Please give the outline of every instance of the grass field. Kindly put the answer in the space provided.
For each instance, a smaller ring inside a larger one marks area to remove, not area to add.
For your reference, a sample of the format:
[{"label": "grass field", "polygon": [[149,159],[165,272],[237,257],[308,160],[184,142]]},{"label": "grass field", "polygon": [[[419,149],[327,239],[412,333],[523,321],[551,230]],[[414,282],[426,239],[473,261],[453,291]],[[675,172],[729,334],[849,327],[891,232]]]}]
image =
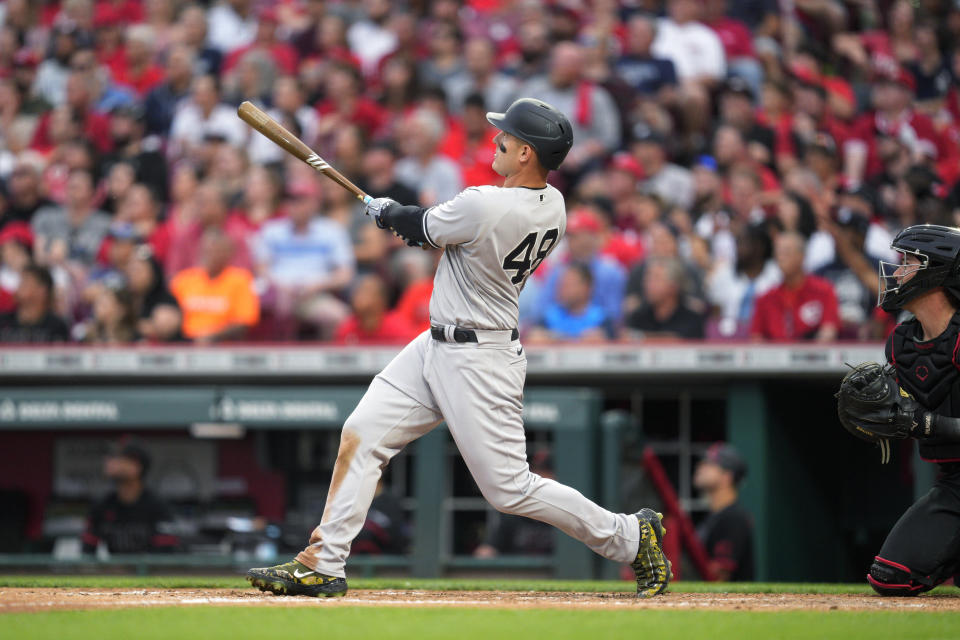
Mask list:
[{"label": "grass field", "polygon": [[[263,638],[297,640],[311,638],[354,640],[364,638],[383,640],[398,638],[471,640],[506,638],[510,640],[632,638],[687,638],[699,640],[825,638],[878,640],[882,638],[939,640],[960,638],[960,590],[949,586],[917,599],[878,599],[864,585],[676,583],[665,597],[638,603],[628,596],[632,584],[624,582],[374,579],[351,580],[351,593],[411,594],[432,592],[430,597],[441,598],[444,592],[459,593],[461,598],[480,594],[548,592],[554,599],[584,593],[590,607],[526,608],[463,606],[422,607],[418,606],[354,606],[350,600],[279,599],[250,592],[242,578],[172,577],[0,576],[0,613],[13,593],[82,595],[94,590],[115,590],[138,594],[185,591],[243,595],[261,606],[221,606],[201,604],[186,606],[149,606],[0,614],[0,638],[104,639],[109,638],[169,640]],[[834,610],[824,607],[814,610],[739,610],[734,605],[715,610],[701,605],[685,609],[682,605],[699,594],[739,594],[775,604],[808,597],[846,602],[866,601],[872,610]],[[934,604],[950,610],[922,608]]]}]

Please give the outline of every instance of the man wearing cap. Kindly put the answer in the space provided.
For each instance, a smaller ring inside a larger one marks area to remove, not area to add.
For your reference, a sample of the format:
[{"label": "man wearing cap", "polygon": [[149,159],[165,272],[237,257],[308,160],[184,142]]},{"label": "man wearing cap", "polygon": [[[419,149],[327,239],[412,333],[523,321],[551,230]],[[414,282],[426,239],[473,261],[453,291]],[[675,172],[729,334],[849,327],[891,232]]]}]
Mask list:
[{"label": "man wearing cap", "polygon": [[708,554],[710,567],[715,577],[723,581],[750,581],[754,580],[753,524],[751,515],[738,502],[739,486],[747,472],[747,465],[735,448],[726,443],[717,443],[709,448],[706,455],[697,466],[693,480],[694,486],[703,493],[708,502],[710,514],[698,529],[698,535]]},{"label": "man wearing cap", "polygon": [[857,184],[876,176],[883,171],[883,164],[878,149],[878,139],[882,136],[898,139],[909,148],[915,162],[931,160],[937,164],[948,164],[957,162],[960,155],[956,143],[947,136],[938,135],[932,120],[927,116],[915,110],[912,105],[916,83],[912,75],[900,66],[880,74],[872,96],[874,111],[862,115],[855,123],[848,144],[844,146],[846,175],[852,183]]},{"label": "man wearing cap", "polygon": [[500,130],[494,138],[494,170],[505,178],[502,186],[469,187],[448,201],[427,208],[380,198],[367,202],[366,213],[412,245],[444,249],[436,273],[430,305],[431,328],[418,336],[378,374],[344,425],[324,512],[305,549],[289,563],[247,571],[248,580],[259,589],[285,595],[338,596],[347,593],[345,567],[351,543],[363,526],[383,468],[403,448],[444,421],[481,493],[497,510],[540,520],[560,529],[611,561],[631,564],[636,576],[638,597],[654,597],[666,589],[671,573],[663,550],[661,516],[649,508],[633,514],[609,512],[570,487],[530,472],[523,421],[523,392],[527,360],[517,327],[519,295],[527,280],[562,239],[567,221],[562,193],[546,182],[550,171],[559,168],[573,144],[573,126],[562,112],[539,99],[525,98],[514,102],[505,113],[487,113],[487,119]]},{"label": "man wearing cap", "polygon": [[[591,303],[600,308],[607,321],[615,323],[619,321],[626,283],[626,272],[613,258],[602,254],[605,226],[600,215],[590,208],[584,207],[571,211],[568,217],[566,232],[567,248],[565,255],[561,256],[561,262],[565,264],[579,263],[586,266],[591,272]],[[539,306],[541,313],[559,303],[559,284],[565,270],[559,267],[551,269],[543,286],[543,296]]]},{"label": "man wearing cap", "polygon": [[113,491],[93,505],[88,515],[87,527],[82,537],[85,552],[95,552],[102,544],[109,553],[139,553],[172,550],[178,543],[177,537],[171,534],[169,524],[174,520],[169,508],[143,483],[152,461],[146,450],[135,442],[129,441],[118,446],[104,461],[104,474],[114,485]]},{"label": "man wearing cap", "polygon": [[689,210],[693,203],[694,195],[693,177],[690,171],[678,165],[669,162],[666,147],[666,140],[663,135],[641,121],[633,129],[633,142],[631,146],[631,152],[643,168],[646,179],[639,188],[643,190],[657,195],[663,202]]}]

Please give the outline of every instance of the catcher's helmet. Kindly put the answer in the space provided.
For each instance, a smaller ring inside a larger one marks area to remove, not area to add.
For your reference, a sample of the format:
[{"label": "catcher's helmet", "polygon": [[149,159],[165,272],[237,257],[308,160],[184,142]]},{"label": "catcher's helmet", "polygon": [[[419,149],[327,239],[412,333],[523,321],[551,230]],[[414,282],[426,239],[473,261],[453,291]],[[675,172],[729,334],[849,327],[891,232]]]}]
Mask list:
[{"label": "catcher's helmet", "polygon": [[878,305],[886,311],[893,311],[922,293],[941,286],[960,300],[960,229],[937,225],[923,224],[908,227],[897,234],[890,247],[899,253],[915,255],[919,258],[920,264],[907,266],[881,261],[879,265],[879,286]]},{"label": "catcher's helmet", "polygon": [[499,129],[516,137],[533,147],[542,166],[550,170],[556,170],[565,158],[573,143],[572,127],[567,117],[557,109],[541,100],[530,98],[521,98],[512,103],[505,113],[488,112],[486,116],[488,121]]}]

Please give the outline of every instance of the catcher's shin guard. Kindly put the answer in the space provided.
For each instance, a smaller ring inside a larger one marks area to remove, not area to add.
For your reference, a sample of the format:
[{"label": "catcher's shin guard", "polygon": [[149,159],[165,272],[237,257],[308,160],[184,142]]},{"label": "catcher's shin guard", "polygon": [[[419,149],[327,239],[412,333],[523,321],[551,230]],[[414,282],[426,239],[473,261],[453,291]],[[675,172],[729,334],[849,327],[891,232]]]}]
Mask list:
[{"label": "catcher's shin guard", "polygon": [[867,580],[878,594],[886,596],[914,596],[932,589],[936,583],[930,576],[923,576],[911,570],[906,566],[884,558],[876,556],[867,576]]}]

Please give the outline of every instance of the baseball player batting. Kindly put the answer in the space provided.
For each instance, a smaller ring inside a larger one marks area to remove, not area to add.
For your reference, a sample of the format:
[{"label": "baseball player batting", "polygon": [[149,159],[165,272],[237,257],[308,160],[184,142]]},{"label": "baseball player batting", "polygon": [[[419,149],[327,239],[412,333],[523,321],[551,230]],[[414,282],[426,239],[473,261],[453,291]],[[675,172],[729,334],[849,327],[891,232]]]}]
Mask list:
[{"label": "baseball player batting", "polygon": [[505,178],[503,187],[470,187],[449,201],[426,209],[380,197],[366,204],[366,214],[413,245],[445,249],[436,274],[430,306],[431,327],[405,347],[374,380],[345,423],[324,512],[305,549],[287,564],[248,570],[247,577],[254,587],[280,595],[342,596],[347,590],[345,567],[351,543],[363,525],[384,466],[409,443],[445,422],[483,496],[499,511],[533,518],[553,525],[606,558],[634,567],[638,596],[650,597],[664,592],[672,573],[662,549],[663,530],[660,514],[646,507],[635,514],[617,514],[603,509],[573,489],[530,472],[521,410],[527,360],[518,335],[518,297],[527,279],[557,245],[565,232],[566,214],[562,194],[545,181],[550,170],[558,169],[572,145],[572,125],[556,108],[536,99],[519,99],[503,113],[487,113],[488,120],[498,128],[492,169]]}]

